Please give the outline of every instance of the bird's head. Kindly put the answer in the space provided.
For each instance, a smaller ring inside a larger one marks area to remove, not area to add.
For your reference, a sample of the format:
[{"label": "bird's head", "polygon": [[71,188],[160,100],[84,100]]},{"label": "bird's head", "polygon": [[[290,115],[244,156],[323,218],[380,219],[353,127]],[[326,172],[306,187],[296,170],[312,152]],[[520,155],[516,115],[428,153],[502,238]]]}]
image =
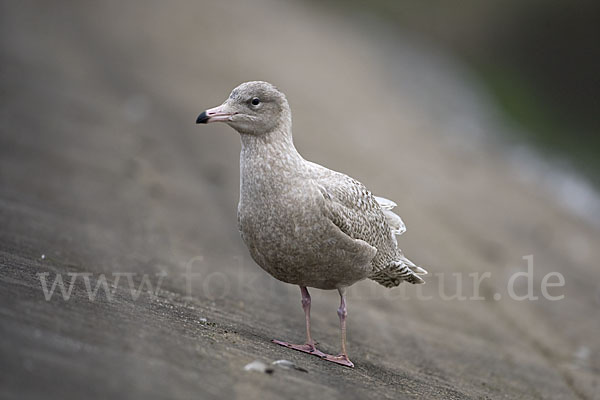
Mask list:
[{"label": "bird's head", "polygon": [[241,84],[232,91],[228,99],[221,105],[204,111],[198,117],[195,123],[225,122],[241,134],[262,135],[271,132],[276,129],[281,129],[291,125],[291,112],[285,95],[270,83],[259,81],[254,81]]}]

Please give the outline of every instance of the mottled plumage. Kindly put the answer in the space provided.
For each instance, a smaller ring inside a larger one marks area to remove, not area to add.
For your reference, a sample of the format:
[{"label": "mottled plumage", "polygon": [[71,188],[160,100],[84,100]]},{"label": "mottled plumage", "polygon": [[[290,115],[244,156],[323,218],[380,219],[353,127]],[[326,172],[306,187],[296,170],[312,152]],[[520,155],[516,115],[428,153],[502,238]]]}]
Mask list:
[{"label": "mottled plumage", "polygon": [[421,283],[425,282],[417,275],[426,272],[406,259],[398,247],[395,236],[406,231],[401,218],[391,211],[395,203],[384,198],[374,196],[362,183],[344,174],[330,170],[320,165],[311,162],[307,162],[314,180],[321,189],[321,193],[327,199],[326,204],[329,218],[346,234],[355,239],[361,239],[377,249],[377,253],[371,261],[372,271],[368,277],[387,287],[397,286],[404,280],[414,283]]},{"label": "mottled plumage", "polygon": [[[398,286],[401,282],[424,283],[419,275],[427,272],[407,259],[397,245],[396,236],[406,230],[401,218],[390,210],[397,205],[390,200],[374,196],[363,184],[348,176],[303,159],[292,144],[291,113],[286,97],[273,86],[265,82],[248,82],[237,87],[223,105],[206,111],[199,116],[197,122],[224,121],[241,134],[242,149],[240,157],[240,199],[238,207],[238,223],[242,238],[255,261],[270,274],[281,281],[299,285],[302,289],[304,307],[306,298],[310,309],[310,297],[306,288],[338,289],[342,297],[341,315],[343,342],[342,347],[345,354],[345,311],[344,288],[362,279],[370,278],[387,287]],[[314,345],[310,345],[311,351],[290,346],[316,355]],[[345,355],[345,361],[331,360],[346,365],[351,364]],[[311,341],[307,319],[308,346]]]}]

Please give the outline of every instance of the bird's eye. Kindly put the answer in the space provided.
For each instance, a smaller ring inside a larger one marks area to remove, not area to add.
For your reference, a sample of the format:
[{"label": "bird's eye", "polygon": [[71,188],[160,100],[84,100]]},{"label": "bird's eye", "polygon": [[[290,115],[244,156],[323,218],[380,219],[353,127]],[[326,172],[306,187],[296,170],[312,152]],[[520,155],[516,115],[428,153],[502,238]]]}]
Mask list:
[{"label": "bird's eye", "polygon": [[252,97],[251,103],[252,105],[256,106],[260,104],[260,99],[256,97],[254,97],[253,99]]}]

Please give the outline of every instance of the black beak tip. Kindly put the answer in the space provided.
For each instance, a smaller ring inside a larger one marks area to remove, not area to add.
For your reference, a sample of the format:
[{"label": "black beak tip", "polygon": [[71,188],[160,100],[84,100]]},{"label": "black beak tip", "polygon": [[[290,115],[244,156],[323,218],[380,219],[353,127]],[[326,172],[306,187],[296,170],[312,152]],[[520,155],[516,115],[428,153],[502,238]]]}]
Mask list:
[{"label": "black beak tip", "polygon": [[197,124],[205,124],[208,122],[209,118],[206,113],[206,111],[203,111],[198,117],[196,121]]}]

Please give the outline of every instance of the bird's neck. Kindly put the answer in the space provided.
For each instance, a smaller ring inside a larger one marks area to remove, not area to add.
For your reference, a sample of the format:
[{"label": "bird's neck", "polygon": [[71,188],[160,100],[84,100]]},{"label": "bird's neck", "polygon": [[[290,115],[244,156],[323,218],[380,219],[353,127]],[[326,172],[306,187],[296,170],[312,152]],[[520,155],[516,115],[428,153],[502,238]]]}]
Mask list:
[{"label": "bird's neck", "polygon": [[241,139],[242,147],[240,157],[240,183],[242,187],[255,185],[260,181],[261,185],[269,186],[271,183],[275,184],[284,180],[288,177],[296,176],[306,168],[305,161],[298,152],[294,146],[290,129],[276,129],[261,136],[245,134],[241,134]]}]

